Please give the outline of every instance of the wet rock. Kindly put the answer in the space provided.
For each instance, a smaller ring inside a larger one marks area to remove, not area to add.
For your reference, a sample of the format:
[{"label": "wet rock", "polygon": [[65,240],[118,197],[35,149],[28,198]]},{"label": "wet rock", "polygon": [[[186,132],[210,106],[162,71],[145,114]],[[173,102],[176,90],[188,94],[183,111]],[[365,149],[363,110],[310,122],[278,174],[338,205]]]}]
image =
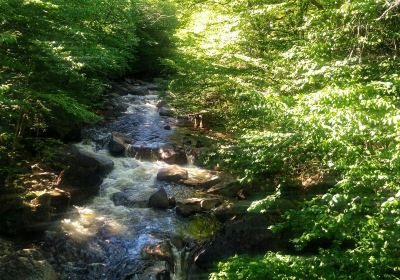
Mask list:
[{"label": "wet rock", "polygon": [[171,246],[168,242],[163,242],[156,244],[152,245],[148,245],[144,246],[141,252],[141,255],[143,259],[154,260],[158,260],[167,261],[168,263],[173,265],[174,261],[174,259]]},{"label": "wet rock", "polygon": [[163,129],[167,130],[171,130],[171,126],[169,125],[167,125],[163,127],[165,128]]},{"label": "wet rock", "polygon": [[152,146],[138,145],[135,144],[130,146],[129,145],[128,154],[131,156],[139,160],[157,160],[158,154],[158,148]]},{"label": "wet rock", "polygon": [[169,164],[175,164],[182,165],[187,164],[187,159],[186,154],[182,148],[171,146],[163,146],[165,147],[161,147],[158,151],[158,159],[159,159]]},{"label": "wet rock", "polygon": [[30,249],[18,250],[10,243],[0,239],[0,279],[5,280],[15,280],[19,279],[30,280],[54,280],[58,279],[57,275],[53,268],[44,258],[38,249]]},{"label": "wet rock", "polygon": [[141,85],[128,85],[125,87],[127,87],[129,94],[136,95],[145,95],[149,94],[149,90],[147,86]]},{"label": "wet rock", "polygon": [[174,116],[174,112],[171,108],[165,107],[161,107],[159,110],[159,115],[162,116],[168,117],[172,117]]},{"label": "wet rock", "polygon": [[180,165],[185,165],[189,162],[188,161],[187,155],[185,151],[182,147],[175,147],[175,152],[174,163]]},{"label": "wet rock", "polygon": [[150,161],[161,160],[169,164],[187,164],[187,159],[186,154],[183,149],[172,145],[167,145],[160,147],[156,147],[149,145],[150,146],[142,145],[138,145],[134,144],[129,146],[127,154],[139,160],[145,160]]},{"label": "wet rock", "polygon": [[113,161],[108,158],[88,152],[80,150],[76,148],[71,148],[69,152],[64,159],[64,163],[67,167],[61,173],[57,181],[57,187],[70,193],[71,199],[71,203],[79,203],[98,192],[100,184],[101,184],[104,176],[111,171],[114,165]]},{"label": "wet rock", "polygon": [[112,132],[111,141],[110,139],[109,146],[109,150],[112,156],[120,156],[124,155],[128,145],[132,143],[132,139],[121,133],[117,132]]},{"label": "wet rock", "polygon": [[227,222],[219,233],[206,245],[202,249],[195,258],[195,263],[201,267],[206,267],[215,262],[236,254],[263,254],[267,251],[272,251],[280,249],[285,249],[288,243],[282,239],[280,235],[274,233],[268,229],[270,222],[268,217],[258,214],[249,214],[239,219]]},{"label": "wet rock", "polygon": [[157,84],[149,83],[148,82],[147,87],[149,90],[158,90],[159,88],[159,86]]},{"label": "wet rock", "polygon": [[166,209],[170,207],[168,196],[164,188],[159,189],[157,192],[150,196],[149,201],[149,206],[153,208]]},{"label": "wet rock", "polygon": [[151,280],[149,279],[156,280],[171,280],[170,273],[165,262],[166,261],[158,261],[153,263],[150,267],[146,268],[142,273],[138,274],[136,278],[134,277],[129,279],[136,280]]},{"label": "wet rock", "polygon": [[94,152],[82,151],[84,150],[79,150],[81,157],[84,157],[93,159],[95,161],[95,165],[101,175],[106,175],[112,171],[114,167],[114,161],[109,158],[108,157],[93,153]]},{"label": "wet rock", "polygon": [[172,246],[179,250],[180,250],[184,248],[188,242],[188,241],[183,239],[182,237],[178,236],[174,236],[170,238],[170,242]]},{"label": "wet rock", "polygon": [[196,204],[192,204],[180,203],[178,201],[176,208],[176,213],[181,216],[184,217],[188,217],[200,212],[201,212],[201,210],[200,205]]},{"label": "wet rock", "polygon": [[171,208],[176,206],[176,201],[175,197],[171,197],[167,200],[169,200],[169,205]]},{"label": "wet rock", "polygon": [[186,169],[182,168],[177,165],[173,165],[166,167],[159,170],[157,175],[157,179],[163,181],[178,182],[182,180],[186,180],[188,177],[188,172]]},{"label": "wet rock", "polygon": [[70,205],[70,197],[69,193],[66,192],[61,190],[52,190],[54,191],[47,192],[43,194],[34,199],[33,204],[49,207],[57,212],[61,213],[65,211]]},{"label": "wet rock", "polygon": [[128,84],[114,84],[112,87],[113,92],[114,92],[119,95],[127,95],[129,93],[129,89],[125,86]]},{"label": "wet rock", "polygon": [[166,106],[167,103],[165,102],[167,101],[161,100],[157,102],[156,107],[159,108]]},{"label": "wet rock", "polygon": [[112,195],[111,198],[114,203],[115,206],[123,206],[133,208],[147,208],[148,206],[148,200],[139,200],[131,197],[127,194],[123,192],[117,192]]},{"label": "wet rock", "polygon": [[110,96],[111,94],[110,98],[113,97],[115,97],[107,102],[103,108],[102,111],[102,115],[106,116],[108,118],[113,118],[117,117],[121,115],[121,113],[125,112],[129,106],[120,99],[116,98],[117,96],[118,98],[118,94],[112,94],[111,92]]}]

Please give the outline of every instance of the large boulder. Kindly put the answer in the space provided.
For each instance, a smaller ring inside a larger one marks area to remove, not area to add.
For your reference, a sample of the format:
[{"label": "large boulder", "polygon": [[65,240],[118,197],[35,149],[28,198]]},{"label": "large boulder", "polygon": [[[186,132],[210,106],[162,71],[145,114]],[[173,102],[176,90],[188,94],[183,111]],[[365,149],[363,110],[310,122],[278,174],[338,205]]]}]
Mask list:
[{"label": "large boulder", "polygon": [[64,191],[55,189],[55,190],[50,191],[42,194],[35,198],[31,203],[35,205],[40,205],[43,207],[48,207],[52,209],[52,212],[59,213],[63,213],[70,205],[70,194]]},{"label": "large boulder", "polygon": [[207,244],[199,252],[195,258],[195,263],[201,267],[206,267],[216,262],[236,254],[263,254],[267,251],[283,250],[288,249],[288,242],[282,239],[282,236],[274,233],[268,229],[270,222],[268,217],[258,214],[249,214],[239,219],[226,222],[218,234]]},{"label": "large boulder", "polygon": [[123,206],[133,208],[147,208],[148,206],[148,199],[142,199],[134,198],[123,192],[115,192],[111,197],[112,201],[113,201],[115,206]]},{"label": "large boulder", "polygon": [[166,167],[159,170],[157,174],[157,179],[161,181],[179,182],[188,179],[188,171],[185,169],[176,165],[172,165],[167,167]]},{"label": "large boulder", "polygon": [[72,147],[65,157],[64,164],[67,166],[58,178],[57,187],[70,193],[72,203],[79,203],[97,193],[104,177],[111,171],[114,165],[113,161],[107,157],[95,154],[87,151],[83,151],[77,148]]},{"label": "large boulder", "polygon": [[159,189],[157,192],[150,196],[148,205],[153,208],[165,209],[169,208],[170,204],[170,202],[167,194],[164,188]]},{"label": "large boulder", "polygon": [[130,138],[123,134],[118,132],[112,132],[111,138],[109,144],[109,150],[111,155],[116,156],[121,156],[125,155],[125,152],[128,146],[133,142]]}]

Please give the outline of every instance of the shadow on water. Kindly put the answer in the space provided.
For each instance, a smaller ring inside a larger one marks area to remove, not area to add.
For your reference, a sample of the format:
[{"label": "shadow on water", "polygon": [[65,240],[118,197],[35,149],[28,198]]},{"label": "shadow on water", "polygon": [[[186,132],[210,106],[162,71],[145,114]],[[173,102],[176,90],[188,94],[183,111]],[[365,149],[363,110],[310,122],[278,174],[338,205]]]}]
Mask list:
[{"label": "shadow on water", "polygon": [[[74,207],[63,220],[51,227],[46,233],[43,247],[49,261],[56,269],[62,279],[132,279],[136,280],[149,279],[188,279],[188,272],[193,251],[197,245],[197,239],[205,237],[197,234],[193,220],[177,217],[173,209],[158,210],[145,207],[148,199],[161,186],[156,180],[157,170],[168,165],[160,161],[141,161],[128,157],[111,157],[107,149],[107,144],[113,131],[124,133],[133,139],[135,144],[150,147],[159,147],[169,143],[175,129],[166,130],[165,126],[172,123],[172,118],[160,116],[157,106],[158,98],[154,90],[147,95],[139,96],[128,95],[117,98],[127,106],[127,111],[115,120],[101,126],[87,129],[84,134],[88,139],[76,146],[80,149],[111,158],[114,162],[114,169],[103,181],[99,194],[83,207]],[[190,196],[195,190],[170,183],[162,183],[169,195],[177,198]],[[143,251],[146,246],[159,246],[166,242],[169,246],[166,252],[160,252],[167,255],[164,259],[145,254]],[[130,201],[137,202],[128,207],[121,205],[117,206],[112,197],[119,192],[126,194]],[[207,279],[207,274],[198,274],[190,279]]]}]

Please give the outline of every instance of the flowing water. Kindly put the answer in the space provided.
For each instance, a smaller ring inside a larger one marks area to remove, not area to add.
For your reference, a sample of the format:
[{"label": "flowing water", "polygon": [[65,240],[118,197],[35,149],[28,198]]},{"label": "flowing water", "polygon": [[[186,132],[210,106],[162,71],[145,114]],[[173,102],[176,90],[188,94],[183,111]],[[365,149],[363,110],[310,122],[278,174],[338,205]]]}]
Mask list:
[{"label": "flowing water", "polygon": [[[196,190],[181,185],[157,182],[156,177],[158,169],[168,165],[160,161],[141,161],[128,157],[111,157],[107,150],[107,144],[112,130],[124,133],[134,139],[135,145],[142,145],[148,147],[158,147],[170,143],[171,136],[175,133],[174,128],[167,130],[164,126],[171,124],[173,119],[160,116],[156,105],[158,100],[158,95],[135,96],[127,95],[120,98],[128,107],[125,113],[114,121],[108,123],[101,126],[88,129],[85,133],[89,139],[78,145],[79,149],[93,152],[111,158],[114,162],[114,169],[103,181],[99,194],[83,207],[76,207],[58,224],[47,233],[44,249],[48,254],[50,262],[55,266],[62,279],[155,279],[151,274],[154,270],[161,270],[164,265],[171,273],[171,279],[188,279],[187,270],[188,245],[180,248],[172,246],[171,250],[174,261],[173,265],[155,260],[146,260],[141,253],[144,246],[153,245],[172,238],[193,238],[187,230],[189,220],[178,217],[173,209],[159,210],[144,207],[150,195],[156,192],[161,185],[166,189],[168,194],[177,198],[191,197]],[[130,201],[137,202],[137,206],[115,206],[112,198],[114,194],[120,192],[129,197]],[[196,172],[197,168],[190,166],[191,172]],[[166,275],[159,279],[170,279]]]}]

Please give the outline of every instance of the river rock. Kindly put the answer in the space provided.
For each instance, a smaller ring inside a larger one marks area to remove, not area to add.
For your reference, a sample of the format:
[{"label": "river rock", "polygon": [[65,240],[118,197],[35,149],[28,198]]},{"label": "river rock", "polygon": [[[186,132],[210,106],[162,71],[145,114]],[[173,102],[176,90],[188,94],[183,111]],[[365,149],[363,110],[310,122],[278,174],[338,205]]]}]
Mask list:
[{"label": "river rock", "polygon": [[156,107],[159,108],[166,106],[167,103],[165,102],[167,101],[161,100],[157,102]]},{"label": "river rock", "polygon": [[236,220],[226,222],[220,232],[207,244],[199,252],[195,259],[195,263],[201,267],[205,267],[230,256],[237,254],[265,254],[266,251],[272,251],[280,249],[287,249],[288,242],[283,240],[280,235],[274,233],[268,229],[270,222],[268,217],[258,214],[249,214]]},{"label": "river rock", "polygon": [[141,145],[134,144],[129,146],[128,151],[128,155],[133,157],[139,160],[146,160],[148,161],[153,160],[157,160],[158,156],[158,149],[157,147],[142,145]]},{"label": "river rock", "polygon": [[5,241],[0,239],[0,279],[5,280],[15,280],[19,279],[30,280],[54,280],[58,279],[57,275],[53,268],[44,258],[38,249],[28,249],[18,250],[10,243],[4,244]]},{"label": "river rock", "polygon": [[147,83],[146,85],[149,90],[153,90],[154,91],[159,89],[159,86],[157,84],[151,83]]},{"label": "river rock", "polygon": [[117,192],[112,195],[111,198],[114,203],[115,206],[123,206],[133,208],[147,208],[148,206],[148,200],[146,199],[147,200],[141,199],[143,200],[137,199],[135,199],[131,197],[127,194],[123,192]]},{"label": "river rock", "polygon": [[228,197],[236,197],[238,193],[242,188],[242,187],[238,181],[234,178],[228,174],[221,174],[220,177],[220,182],[219,182],[207,190],[207,193],[211,194],[220,195]]},{"label": "river rock", "polygon": [[183,165],[187,164],[187,157],[185,151],[180,147],[174,146],[170,145],[172,146],[166,146],[159,148],[158,153],[158,159],[163,161],[169,164],[174,164]]},{"label": "river rock", "polygon": [[177,214],[182,215],[180,216],[187,217],[193,215],[193,214],[202,212],[206,212],[211,210],[220,204],[221,204],[221,199],[217,197],[208,197],[206,198],[192,198],[188,199],[178,200],[176,206],[176,210]]},{"label": "river rock", "polygon": [[109,150],[111,155],[116,156],[120,156],[124,155],[127,148],[132,142],[132,139],[121,133],[117,132],[112,132],[111,139],[109,143]]},{"label": "river rock", "polygon": [[69,152],[63,160],[66,167],[57,180],[57,187],[69,193],[71,197],[71,203],[79,203],[91,196],[97,193],[104,177],[111,171],[114,165],[113,161],[106,157],[89,152],[80,150],[76,148],[71,148]]},{"label": "river rock", "polygon": [[149,90],[147,86],[141,85],[128,85],[126,86],[130,94],[135,95],[145,95],[149,94]]},{"label": "river rock", "polygon": [[188,172],[186,169],[182,168],[177,165],[172,165],[167,167],[166,167],[159,170],[157,175],[157,179],[160,180],[164,181],[177,182],[188,179]]},{"label": "river rock", "polygon": [[170,205],[168,196],[164,188],[159,189],[157,192],[150,196],[149,201],[149,206],[153,208],[165,209],[169,208]]},{"label": "river rock", "polygon": [[200,170],[202,171],[190,172],[189,174],[189,178],[183,181],[183,184],[193,187],[202,188],[209,188],[221,182],[221,178],[219,176],[218,172],[211,171],[205,170]]},{"label": "river rock", "polygon": [[105,176],[106,175],[112,171],[114,167],[114,163],[113,160],[108,157],[91,152],[87,151],[79,150],[79,154],[83,157],[94,160],[96,168],[97,168],[101,175]]},{"label": "river rock", "polygon": [[34,204],[49,207],[55,210],[55,212],[61,213],[65,211],[70,205],[70,197],[69,193],[66,192],[61,190],[51,190],[53,191],[43,193],[32,201],[33,203]]},{"label": "river rock", "polygon": [[241,217],[247,214],[248,213],[247,211],[249,203],[248,201],[229,201],[227,200],[212,210],[213,215],[221,222],[226,222],[227,220],[231,220],[235,218],[236,217]]},{"label": "river rock", "polygon": [[169,117],[173,117],[174,115],[174,111],[170,108],[166,107],[163,107],[159,108],[159,115],[162,116]]},{"label": "river rock", "polygon": [[177,214],[183,217],[188,217],[200,212],[202,212],[199,204],[191,204],[181,203],[177,202],[176,211]]},{"label": "river rock", "polygon": [[144,271],[139,274],[133,275],[128,278],[124,278],[127,280],[170,280],[172,279],[170,275],[170,273],[165,261],[155,261],[157,262],[152,262],[151,266],[147,267]]},{"label": "river rock", "polygon": [[157,244],[148,245],[144,246],[141,252],[141,255],[143,259],[154,260],[159,260],[166,261],[170,264],[173,265],[174,261],[174,259],[171,246],[168,242],[161,242]]}]

